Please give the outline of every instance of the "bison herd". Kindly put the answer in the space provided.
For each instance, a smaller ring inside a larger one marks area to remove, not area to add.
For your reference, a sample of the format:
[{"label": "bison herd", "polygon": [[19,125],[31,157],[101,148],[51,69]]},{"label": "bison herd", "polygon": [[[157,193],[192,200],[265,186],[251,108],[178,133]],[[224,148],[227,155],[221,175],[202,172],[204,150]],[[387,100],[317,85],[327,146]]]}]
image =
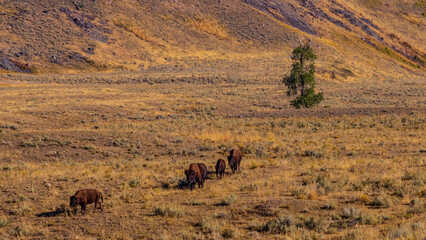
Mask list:
[{"label": "bison herd", "polygon": [[[84,215],[86,212],[86,205],[90,204],[95,203],[93,214],[99,205],[102,213],[103,210],[101,202],[103,203],[103,196],[101,192],[95,189],[84,189],[76,192],[75,195],[70,197],[70,207],[75,209],[79,204],[81,207],[81,213]],[[188,184],[191,190],[192,190],[195,184],[198,184],[199,188],[203,187],[207,177],[208,171],[207,166],[203,163],[191,163],[188,169],[184,171],[187,179]],[[228,158],[228,163],[233,173],[240,170],[240,165],[242,157],[241,151],[237,149],[232,149]],[[216,164],[215,168],[217,177],[221,179],[225,173],[226,165],[225,160],[219,159]]]},{"label": "bison herd", "polygon": [[[188,184],[192,191],[195,184],[198,184],[199,188],[202,188],[206,179],[208,171],[206,165],[202,163],[191,163],[189,167],[185,172],[187,179]],[[241,151],[237,149],[232,149],[228,158],[228,163],[233,173],[240,170],[240,166],[242,155]],[[225,161],[223,159],[219,159],[216,164],[216,173],[217,177],[221,179],[225,173],[226,165]]]}]

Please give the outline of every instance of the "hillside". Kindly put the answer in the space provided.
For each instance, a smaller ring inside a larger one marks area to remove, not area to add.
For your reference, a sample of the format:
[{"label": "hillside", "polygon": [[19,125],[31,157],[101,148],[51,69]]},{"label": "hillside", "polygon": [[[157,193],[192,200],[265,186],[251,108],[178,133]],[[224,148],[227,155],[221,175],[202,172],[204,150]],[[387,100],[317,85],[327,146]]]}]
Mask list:
[{"label": "hillside", "polygon": [[174,72],[203,72],[268,72],[273,79],[288,71],[290,50],[300,42],[311,41],[320,58],[317,62],[319,78],[332,80],[371,79],[391,80],[402,77],[424,77],[426,36],[425,31],[426,21],[424,16],[426,4],[424,0],[383,1],[379,0],[350,0],[346,1],[302,0],[169,0],[162,1],[150,0],[79,0],[73,1],[55,0],[34,1],[22,0],[8,0],[0,2],[0,72],[62,73],[112,71]]},{"label": "hillside", "polygon": [[[119,0],[0,0],[0,239],[146,239],[150,240],[259,239],[351,240],[382,239],[388,240],[423,239],[426,234],[426,73],[425,0]],[[291,51],[301,43],[309,43],[317,54],[315,91],[323,94],[325,100],[313,108],[294,108],[284,86],[278,83],[291,68]],[[80,189],[98,189],[102,194],[102,212],[91,203],[86,214],[70,206],[70,198]],[[233,173],[227,160],[224,178],[216,176],[215,167],[218,159],[228,159],[231,149],[239,149],[243,155],[239,171]],[[185,172],[192,163],[204,163],[207,169],[204,187],[196,186],[192,191]]]}]

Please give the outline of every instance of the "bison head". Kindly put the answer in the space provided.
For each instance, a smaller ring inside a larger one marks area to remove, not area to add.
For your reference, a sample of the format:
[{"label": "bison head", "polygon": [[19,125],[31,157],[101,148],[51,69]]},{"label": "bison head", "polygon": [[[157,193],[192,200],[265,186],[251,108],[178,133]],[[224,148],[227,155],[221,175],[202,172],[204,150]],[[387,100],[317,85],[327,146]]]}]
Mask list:
[{"label": "bison head", "polygon": [[186,176],[187,180],[188,182],[189,180],[189,175],[190,177],[189,172],[189,170],[185,170],[184,172]]},{"label": "bison head", "polygon": [[74,207],[73,208],[77,206],[79,203],[79,199],[74,196],[71,196],[70,199],[70,207]]},{"label": "bison head", "polygon": [[233,157],[234,156],[230,155],[228,157],[228,163],[231,167],[231,164]]},{"label": "bison head", "polygon": [[187,178],[188,184],[190,187],[192,189],[194,185],[198,182],[198,179],[195,172],[191,171],[191,172],[188,171],[188,172]]}]

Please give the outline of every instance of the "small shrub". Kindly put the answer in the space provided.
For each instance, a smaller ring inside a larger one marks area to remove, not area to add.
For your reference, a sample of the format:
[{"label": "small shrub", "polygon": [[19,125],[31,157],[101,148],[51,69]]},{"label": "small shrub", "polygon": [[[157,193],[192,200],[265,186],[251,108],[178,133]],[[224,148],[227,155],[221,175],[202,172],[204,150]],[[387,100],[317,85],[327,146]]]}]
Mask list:
[{"label": "small shrub", "polygon": [[183,141],[183,139],[178,138],[174,140],[171,141],[174,143],[182,143]]},{"label": "small shrub", "polygon": [[222,228],[222,226],[219,222],[215,220],[210,217],[207,217],[203,219],[197,225],[201,228],[202,232],[206,234],[217,233],[221,232]]},{"label": "small shrub", "polygon": [[137,198],[138,196],[132,193],[127,193],[122,195],[121,194],[120,199],[127,203],[129,203],[133,200]]},{"label": "small shrub", "polygon": [[182,232],[179,234],[180,238],[178,239],[184,240],[188,240],[199,239],[196,234],[195,234],[191,232],[185,231],[183,232]]},{"label": "small shrub", "polygon": [[374,199],[371,203],[372,206],[388,208],[392,206],[392,199],[391,199],[387,196],[383,194],[380,195]]},{"label": "small shrub", "polygon": [[234,194],[233,194],[226,196],[223,200],[222,198],[220,205],[225,206],[229,206],[233,204],[237,201],[237,196]]},{"label": "small shrub", "polygon": [[353,190],[358,191],[363,191],[365,188],[366,187],[364,183],[360,182],[356,182],[352,184],[352,186]]},{"label": "small shrub", "polygon": [[335,213],[331,213],[330,217],[331,217],[332,220],[337,221],[341,220],[343,218],[341,216]]},{"label": "small shrub", "polygon": [[262,150],[264,149],[259,148],[258,147],[255,151],[256,156],[260,158],[260,157],[264,157],[268,155]]},{"label": "small shrub", "polygon": [[28,226],[24,224],[20,224],[13,228],[10,233],[13,236],[20,237],[29,236],[30,234],[30,230]]},{"label": "small shrub", "polygon": [[366,214],[362,214],[356,219],[360,224],[365,225],[372,225],[377,224],[379,220],[375,217],[376,216]]},{"label": "small shrub", "polygon": [[0,219],[0,228],[2,228],[7,226],[11,223],[5,218],[3,217],[1,218]]},{"label": "small shrub", "polygon": [[195,199],[190,199],[192,200],[188,200],[182,204],[185,204],[183,205],[195,206],[202,205],[206,205],[206,202],[197,200]]},{"label": "small shrub", "polygon": [[201,151],[212,151],[216,150],[216,147],[210,144],[206,144],[198,146],[198,150]]},{"label": "small shrub", "polygon": [[413,232],[414,231],[425,229],[424,226],[425,228],[424,224],[420,223],[412,223],[410,226]]},{"label": "small shrub", "polygon": [[104,203],[103,206],[105,209],[110,209],[114,207],[115,206],[115,202],[110,200],[109,201]]},{"label": "small shrub", "polygon": [[177,207],[173,206],[161,206],[157,207],[154,207],[154,215],[159,215],[165,217],[175,217],[180,218],[184,216],[184,211],[181,209]]},{"label": "small shrub", "polygon": [[309,150],[305,150],[303,154],[301,155],[304,157],[310,157],[321,158],[324,156],[322,155],[324,154],[313,151]]},{"label": "small shrub", "polygon": [[331,210],[336,209],[336,204],[333,202],[330,202],[326,203],[323,207],[322,205],[321,209]]},{"label": "small shrub", "polygon": [[140,183],[141,182],[137,179],[131,179],[128,184],[129,186],[133,188],[138,186]]},{"label": "small shrub", "polygon": [[401,180],[406,181],[410,180],[414,180],[418,179],[418,177],[415,173],[407,171],[406,171],[402,177],[401,176]]},{"label": "small shrub", "polygon": [[235,238],[236,236],[236,231],[233,229],[228,228],[224,230],[222,234],[223,238],[228,239]]},{"label": "small shrub", "polygon": [[310,190],[307,196],[307,199],[310,200],[314,200],[318,199],[318,193],[316,189],[312,189],[314,190]]},{"label": "small shrub", "polygon": [[364,239],[358,235],[360,234],[354,231],[350,231],[352,232],[349,232],[343,236],[342,240],[359,240]]},{"label": "small shrub", "polygon": [[24,216],[28,215],[33,212],[33,209],[25,206],[20,206],[19,208],[11,212],[14,215]]},{"label": "small shrub", "polygon": [[392,192],[392,196],[393,196],[402,197],[400,198],[404,197],[405,193],[404,194],[404,189],[402,186],[400,187],[395,188],[393,194]]},{"label": "small shrub", "polygon": [[389,232],[389,239],[408,239],[409,234],[409,230],[403,227],[392,230],[392,231]]},{"label": "small shrub", "polygon": [[254,239],[258,240],[256,239],[261,239],[260,234],[256,231],[251,231],[246,235],[246,239]]},{"label": "small shrub", "polygon": [[331,192],[335,191],[337,187],[325,176],[321,176],[321,175],[317,177],[316,182],[319,186],[323,188],[322,191],[325,195],[329,194]]},{"label": "small shrub", "polygon": [[292,190],[292,195],[296,197],[298,199],[305,199],[306,197],[306,189],[303,187],[301,186]]},{"label": "small shrub", "polygon": [[359,216],[360,212],[359,210],[353,207],[349,207],[351,208],[344,208],[342,212],[342,218],[354,218],[358,216]]},{"label": "small shrub", "polygon": [[215,218],[222,218],[223,219],[227,217],[227,214],[223,212],[220,212],[214,215]]},{"label": "small shrub", "polygon": [[4,171],[8,171],[12,170],[12,168],[8,166],[4,166],[0,169]]},{"label": "small shrub", "polygon": [[417,198],[413,198],[410,203],[410,207],[407,212],[409,214],[420,214],[424,213],[426,208],[426,204],[424,204],[421,200]]},{"label": "small shrub", "polygon": [[295,224],[292,216],[284,216],[282,215],[277,218],[269,221],[260,229],[261,231],[270,233],[279,234],[284,234],[288,232],[290,227],[294,225]]},{"label": "small shrub", "polygon": [[240,191],[257,191],[259,187],[258,186],[257,184],[250,184],[246,185],[242,185],[240,188]]},{"label": "small shrub", "polygon": [[255,162],[256,161],[251,161],[249,165],[249,169],[253,170],[259,167],[259,163]]},{"label": "small shrub", "polygon": [[359,198],[359,200],[361,203],[366,205],[370,203],[370,200],[368,196],[364,194],[361,194]]},{"label": "small shrub", "polygon": [[303,221],[303,226],[310,230],[314,230],[320,233],[324,232],[328,227],[329,225],[325,220],[321,218],[311,217],[308,219]]}]

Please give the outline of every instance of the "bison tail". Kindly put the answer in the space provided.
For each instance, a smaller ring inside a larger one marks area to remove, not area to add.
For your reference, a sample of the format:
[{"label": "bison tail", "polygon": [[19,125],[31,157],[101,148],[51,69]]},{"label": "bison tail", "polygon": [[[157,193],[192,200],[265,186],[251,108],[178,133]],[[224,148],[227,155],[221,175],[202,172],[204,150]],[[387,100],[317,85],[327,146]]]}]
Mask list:
[{"label": "bison tail", "polygon": [[102,203],[104,202],[102,193],[99,195],[101,195],[101,199]]}]

